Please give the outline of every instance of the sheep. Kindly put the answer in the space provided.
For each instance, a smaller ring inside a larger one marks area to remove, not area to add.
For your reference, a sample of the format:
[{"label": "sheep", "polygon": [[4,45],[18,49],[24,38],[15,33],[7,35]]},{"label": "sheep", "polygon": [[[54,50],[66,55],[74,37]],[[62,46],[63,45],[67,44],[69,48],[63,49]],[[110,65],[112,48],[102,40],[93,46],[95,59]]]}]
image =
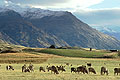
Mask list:
[{"label": "sheep", "polygon": [[117,74],[117,76],[120,72],[120,68],[114,68],[114,75]]},{"label": "sheep", "polygon": [[7,65],[6,68],[8,70],[14,70],[13,66],[9,65]]},{"label": "sheep", "polygon": [[71,73],[74,72],[76,73],[77,71],[77,69],[73,67],[71,69]]},{"label": "sheep", "polygon": [[52,66],[51,69],[52,72],[53,70],[54,74],[59,74],[59,73],[56,67],[54,66]]},{"label": "sheep", "polygon": [[25,64],[22,66],[22,71],[23,73],[26,68],[27,68]]},{"label": "sheep", "polygon": [[32,64],[30,63],[28,67],[32,73],[32,70],[34,73],[34,68]]},{"label": "sheep", "polygon": [[61,72],[65,71],[63,72],[67,71],[63,68],[65,68],[65,66],[57,66],[58,71],[63,71]]},{"label": "sheep", "polygon": [[82,66],[84,65],[77,67],[77,71],[78,73],[81,72],[84,74],[87,73],[88,75],[88,72],[86,66]]},{"label": "sheep", "polygon": [[48,73],[51,69],[52,71],[52,68],[47,66],[46,68],[48,71]]},{"label": "sheep", "polygon": [[101,67],[101,75],[105,75],[104,74],[108,75],[109,73],[108,74],[108,69],[105,67]]},{"label": "sheep", "polygon": [[40,73],[41,71],[45,72],[45,69],[42,67],[39,68]]},{"label": "sheep", "polygon": [[91,72],[95,74],[96,74],[96,72],[94,68],[90,67],[89,69],[88,67],[89,74]]},{"label": "sheep", "polygon": [[48,67],[47,65],[46,69],[48,70],[48,73],[51,69],[51,73],[54,72],[54,74],[59,74],[59,73],[56,67],[54,66]]}]

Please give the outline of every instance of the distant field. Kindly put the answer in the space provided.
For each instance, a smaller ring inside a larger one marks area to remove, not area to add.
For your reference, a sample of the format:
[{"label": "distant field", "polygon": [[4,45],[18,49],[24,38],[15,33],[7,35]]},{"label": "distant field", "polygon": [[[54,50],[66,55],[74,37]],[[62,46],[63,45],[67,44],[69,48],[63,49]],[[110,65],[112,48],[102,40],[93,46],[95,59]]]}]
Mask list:
[{"label": "distant field", "polygon": [[[78,58],[76,57],[83,58],[118,58],[118,53],[112,53],[108,51],[103,50],[99,50],[95,51],[97,50],[91,51],[79,49],[54,49],[38,48],[18,48],[20,51],[21,52],[13,53],[1,53],[0,56],[0,63],[31,63],[29,62],[36,63],[42,63],[46,61],[50,58],[57,57],[61,57],[59,56],[64,57],[74,57]],[[16,51],[17,49],[17,48],[15,49]]]},{"label": "distant field", "polygon": [[[88,58],[112,58],[117,57],[117,53],[115,54],[112,53],[108,51],[102,51],[104,50],[98,51],[91,51],[76,49],[44,49],[39,51],[42,53],[45,53],[57,55],[61,56],[74,57]],[[110,56],[110,54],[111,54],[111,55]],[[113,55],[112,56],[112,54],[113,54]]]}]

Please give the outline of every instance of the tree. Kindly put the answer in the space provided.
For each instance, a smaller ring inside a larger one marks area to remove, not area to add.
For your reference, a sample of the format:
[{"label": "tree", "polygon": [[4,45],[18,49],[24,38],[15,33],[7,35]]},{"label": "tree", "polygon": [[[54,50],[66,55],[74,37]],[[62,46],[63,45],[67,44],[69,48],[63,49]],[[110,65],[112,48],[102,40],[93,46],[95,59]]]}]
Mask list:
[{"label": "tree", "polygon": [[56,45],[52,45],[48,48],[53,48],[54,50],[55,46]]}]

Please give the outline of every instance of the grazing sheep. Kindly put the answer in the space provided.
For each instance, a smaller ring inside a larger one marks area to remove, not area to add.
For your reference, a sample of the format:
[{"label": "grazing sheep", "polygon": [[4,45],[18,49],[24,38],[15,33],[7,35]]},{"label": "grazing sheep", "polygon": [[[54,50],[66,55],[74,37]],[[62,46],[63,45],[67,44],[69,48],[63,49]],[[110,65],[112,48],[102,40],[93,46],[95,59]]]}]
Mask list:
[{"label": "grazing sheep", "polygon": [[54,74],[59,74],[59,73],[56,67],[54,66],[51,67],[52,70],[50,70],[54,72]]},{"label": "grazing sheep", "polygon": [[65,71],[64,72],[67,70],[63,69],[66,67],[62,66],[57,66],[58,71],[63,71],[61,72]]},{"label": "grazing sheep", "polygon": [[31,72],[32,70],[29,64],[28,68],[25,63],[22,67],[22,72]]},{"label": "grazing sheep", "polygon": [[[51,69],[52,70],[52,68],[47,66],[46,68],[48,71],[48,73]],[[51,71],[51,72],[52,72],[53,71]]]},{"label": "grazing sheep", "polygon": [[13,66],[9,65],[7,65],[6,68],[8,70],[14,70]]},{"label": "grazing sheep", "polygon": [[27,68],[25,64],[22,66],[22,72],[24,72]]},{"label": "grazing sheep", "polygon": [[14,70],[13,66],[9,65],[9,70],[12,69],[10,70]]},{"label": "grazing sheep", "polygon": [[32,73],[33,70],[34,73],[34,68],[32,64],[30,62],[30,65],[28,67]]},{"label": "grazing sheep", "polygon": [[117,76],[120,72],[120,68],[114,68],[114,75],[117,74]]},{"label": "grazing sheep", "polygon": [[40,73],[41,71],[45,72],[45,69],[42,67],[39,68]]},{"label": "grazing sheep", "polygon": [[96,74],[96,72],[94,68],[90,67],[89,69],[88,67],[89,74],[91,72],[95,74]]},{"label": "grazing sheep", "polygon": [[71,69],[71,73],[74,72],[76,73],[77,71],[77,69],[73,67]]},{"label": "grazing sheep", "polygon": [[51,73],[54,72],[54,74],[59,74],[59,73],[56,67],[54,66],[48,67],[47,65],[46,69],[48,70],[48,73],[51,69]]},{"label": "grazing sheep", "polygon": [[109,73],[108,74],[108,69],[105,67],[101,67],[101,75],[105,75],[104,74],[108,75]]},{"label": "grazing sheep", "polygon": [[77,67],[77,71],[78,73],[81,72],[84,74],[87,73],[88,75],[88,72],[86,66],[82,66],[84,65]]}]

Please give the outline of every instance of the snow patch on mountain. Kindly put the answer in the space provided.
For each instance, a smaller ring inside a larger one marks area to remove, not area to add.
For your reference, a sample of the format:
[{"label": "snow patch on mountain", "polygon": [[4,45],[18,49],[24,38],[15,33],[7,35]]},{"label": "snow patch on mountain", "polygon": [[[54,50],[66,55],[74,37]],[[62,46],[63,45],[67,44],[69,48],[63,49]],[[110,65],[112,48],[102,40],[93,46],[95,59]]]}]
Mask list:
[{"label": "snow patch on mountain", "polygon": [[8,6],[3,6],[0,8],[0,12],[4,12],[8,10],[13,10],[21,14],[22,17],[23,15],[23,17],[32,19],[41,18],[47,16],[60,16],[64,15],[66,11],[55,11],[45,10],[38,8],[24,7],[22,7],[18,5],[6,5]]},{"label": "snow patch on mountain", "polygon": [[102,26],[92,26],[92,27],[101,32],[115,32],[113,33],[119,32],[117,28],[118,27],[114,27]]},{"label": "snow patch on mountain", "polygon": [[106,32],[114,32],[115,33],[117,31],[110,29],[112,28],[103,27],[103,30]]},{"label": "snow patch on mountain", "polygon": [[47,16],[54,16],[52,15],[57,16],[61,16],[65,14],[65,11],[55,11],[45,10],[38,8],[26,8],[28,9],[20,14],[26,18],[35,19],[33,18],[37,19],[35,18],[41,18]]}]

